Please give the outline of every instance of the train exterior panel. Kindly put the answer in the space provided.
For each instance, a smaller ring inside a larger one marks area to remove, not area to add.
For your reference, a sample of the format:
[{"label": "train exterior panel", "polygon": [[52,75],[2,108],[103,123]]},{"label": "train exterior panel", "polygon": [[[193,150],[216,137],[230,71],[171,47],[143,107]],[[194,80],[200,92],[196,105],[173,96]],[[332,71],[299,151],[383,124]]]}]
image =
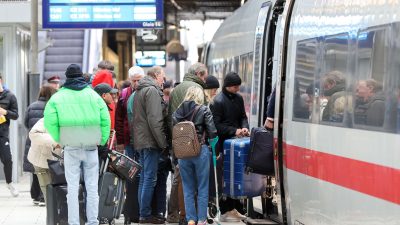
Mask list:
[{"label": "train exterior panel", "polygon": [[[398,74],[399,63],[397,59],[390,57],[400,53],[398,46],[400,5],[398,1],[345,1],[303,0],[295,1],[291,15],[288,44],[286,71],[283,135],[285,168],[285,187],[288,212],[288,223],[293,224],[400,224],[400,160],[400,153],[397,149],[400,143],[396,116],[390,115],[390,99],[395,97],[400,78]],[[365,79],[374,79],[383,85],[385,108],[379,116],[382,122],[374,125],[357,121],[357,85]],[[323,106],[324,76],[332,71],[340,71],[345,79],[343,112],[340,119],[324,118],[323,113],[327,108]],[[309,86],[313,87],[308,106],[309,115],[304,116],[297,110],[303,106],[299,103],[305,95]]]},{"label": "train exterior panel", "polygon": [[[253,108],[259,108],[261,114],[266,111],[265,99],[268,95],[266,86],[276,86],[275,123],[276,157],[275,168],[278,220],[283,224],[305,225],[314,224],[348,224],[395,225],[400,224],[400,143],[400,56],[400,1],[355,0],[351,1],[331,0],[305,0],[267,1],[251,0],[224,22],[210,44],[207,64],[212,74],[216,74],[221,81],[227,71],[237,71],[244,81],[244,87],[241,91],[244,95],[251,126],[259,126],[264,122],[263,117],[256,114]],[[264,10],[269,10],[263,27],[260,19]],[[261,44],[256,42],[261,28],[265,30]],[[369,88],[369,96],[365,95],[365,87]],[[283,2],[284,8],[283,12],[278,11]],[[377,103],[372,110],[371,102]],[[270,70],[273,76],[267,77]]]}]

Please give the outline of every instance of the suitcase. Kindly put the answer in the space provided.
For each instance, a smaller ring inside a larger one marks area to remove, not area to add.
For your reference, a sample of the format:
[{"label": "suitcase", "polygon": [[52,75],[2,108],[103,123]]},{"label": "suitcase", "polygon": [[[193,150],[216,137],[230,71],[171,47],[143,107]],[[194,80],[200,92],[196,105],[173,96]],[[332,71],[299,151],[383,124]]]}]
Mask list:
[{"label": "suitcase", "polygon": [[266,175],[274,175],[274,152],[273,133],[269,131],[264,128],[253,128],[251,132],[250,145],[250,151],[248,155],[247,166],[246,171],[249,172]]},{"label": "suitcase", "polygon": [[[46,208],[47,214],[46,225],[68,225],[68,208],[66,195],[67,193],[67,185],[63,185],[55,186],[50,183],[47,187],[47,197]],[[84,225],[86,220],[86,206],[85,202],[86,196],[85,188],[80,184],[79,191],[79,203],[80,225]]]},{"label": "suitcase", "polygon": [[224,178],[223,187],[223,194],[229,197],[237,199],[247,198],[259,196],[261,195],[265,188],[264,185],[263,176],[259,174],[250,173],[246,173],[245,169],[249,151],[250,147],[250,138],[239,138],[237,139],[231,139],[225,140],[223,147],[223,180]]},{"label": "suitcase", "polygon": [[119,218],[122,212],[124,203],[125,196],[124,189],[125,185],[125,181],[123,180],[114,173],[106,171],[108,164],[108,158],[103,168],[105,168],[100,176],[99,183],[99,218],[102,219],[106,218],[110,225],[113,220]]}]

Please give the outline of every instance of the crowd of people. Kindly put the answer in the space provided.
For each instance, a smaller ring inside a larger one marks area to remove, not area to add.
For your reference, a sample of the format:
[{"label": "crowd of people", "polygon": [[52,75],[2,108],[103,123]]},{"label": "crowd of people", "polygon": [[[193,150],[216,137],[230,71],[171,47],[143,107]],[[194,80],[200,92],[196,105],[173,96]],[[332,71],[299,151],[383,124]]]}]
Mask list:
[{"label": "crowd of people", "polygon": [[[234,72],[228,73],[222,83],[222,91],[217,93],[221,83],[217,78],[208,74],[205,64],[197,63],[191,65],[180,84],[166,79],[165,71],[160,67],[152,67],[145,73],[143,69],[137,66],[130,67],[127,81],[116,84],[113,65],[107,61],[101,61],[94,75],[84,74],[78,65],[72,64],[65,71],[66,80],[60,88],[61,79],[57,76],[50,77],[41,88],[38,100],[30,105],[25,113],[24,121],[29,134],[26,143],[24,162],[24,171],[33,173],[31,196],[35,205],[46,205],[46,186],[51,183],[47,159],[53,159],[53,154],[63,154],[65,166],[65,175],[68,187],[68,223],[72,225],[79,224],[79,205],[78,198],[79,184],[82,172],[86,190],[86,212],[87,224],[98,224],[103,222],[98,218],[99,202],[98,184],[99,180],[99,159],[107,157],[109,148],[106,144],[110,137],[110,131],[115,130],[116,138],[115,150],[125,154],[141,164],[142,169],[135,182],[126,182],[125,223],[154,224],[174,223],[194,225],[207,223],[207,212],[208,202],[215,192],[209,183],[214,181],[211,157],[210,141],[218,136],[217,153],[219,157],[217,168],[219,181],[222,185],[222,144],[225,139],[249,135],[249,127],[242,97],[238,94],[242,79]],[[3,164],[8,188],[13,196],[18,196],[18,192],[12,183],[12,161],[8,141],[10,120],[18,120],[18,108],[16,98],[9,90],[3,88],[0,77],[0,157]],[[173,126],[181,121],[193,120],[202,149],[198,156],[186,159],[177,159],[171,146]],[[239,221],[245,217],[241,214],[244,207],[240,201],[228,198],[220,201],[222,215],[220,221]],[[167,181],[170,171],[172,179],[171,194],[167,202]]]}]

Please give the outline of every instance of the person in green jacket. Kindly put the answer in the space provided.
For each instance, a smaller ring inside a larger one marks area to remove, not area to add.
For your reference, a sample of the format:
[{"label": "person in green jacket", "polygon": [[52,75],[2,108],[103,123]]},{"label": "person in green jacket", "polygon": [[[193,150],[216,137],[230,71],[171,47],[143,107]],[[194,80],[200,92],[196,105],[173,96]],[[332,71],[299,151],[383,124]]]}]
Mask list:
[{"label": "person in green jacket", "polygon": [[111,124],[107,106],[101,97],[92,89],[88,85],[84,78],[80,67],[75,64],[71,64],[67,69],[65,73],[67,79],[63,87],[55,94],[51,98],[46,105],[44,113],[44,123],[45,127],[54,140],[62,146],[64,146],[64,157],[65,173],[68,189],[67,199],[68,205],[68,225],[80,225],[78,194],[81,169],[83,169],[84,179],[87,195],[86,211],[87,217],[87,224],[92,225],[99,224],[97,217],[98,217],[99,196],[98,195],[98,177],[99,170],[98,151],[97,146],[104,146],[109,138]]},{"label": "person in green jacket", "polygon": [[[188,71],[184,77],[182,82],[178,86],[174,88],[170,95],[169,102],[168,114],[168,118],[169,128],[173,129],[172,128],[172,114],[176,111],[183,101],[188,89],[193,86],[201,88],[203,91],[206,86],[206,80],[208,76],[208,72],[207,68],[204,64],[200,63],[195,63],[189,67]],[[179,216],[179,225],[186,225],[185,216],[186,216],[184,204],[183,190],[182,183],[179,171],[179,167],[177,164],[177,160],[173,160],[175,161],[174,176],[173,182],[171,188],[170,205],[169,203],[167,222],[172,223],[178,222],[177,219]],[[205,98],[205,102],[207,102]],[[175,204],[172,203],[179,203]]]}]

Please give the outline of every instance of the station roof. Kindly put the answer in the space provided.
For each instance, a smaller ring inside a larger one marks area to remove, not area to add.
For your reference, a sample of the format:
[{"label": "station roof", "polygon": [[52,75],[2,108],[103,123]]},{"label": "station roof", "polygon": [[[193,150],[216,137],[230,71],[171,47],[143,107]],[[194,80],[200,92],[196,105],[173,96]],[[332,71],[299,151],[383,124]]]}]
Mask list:
[{"label": "station roof", "polygon": [[175,19],[181,20],[196,19],[206,20],[204,19],[224,19],[233,13],[241,4],[241,0],[165,0],[164,3],[168,22]]}]

